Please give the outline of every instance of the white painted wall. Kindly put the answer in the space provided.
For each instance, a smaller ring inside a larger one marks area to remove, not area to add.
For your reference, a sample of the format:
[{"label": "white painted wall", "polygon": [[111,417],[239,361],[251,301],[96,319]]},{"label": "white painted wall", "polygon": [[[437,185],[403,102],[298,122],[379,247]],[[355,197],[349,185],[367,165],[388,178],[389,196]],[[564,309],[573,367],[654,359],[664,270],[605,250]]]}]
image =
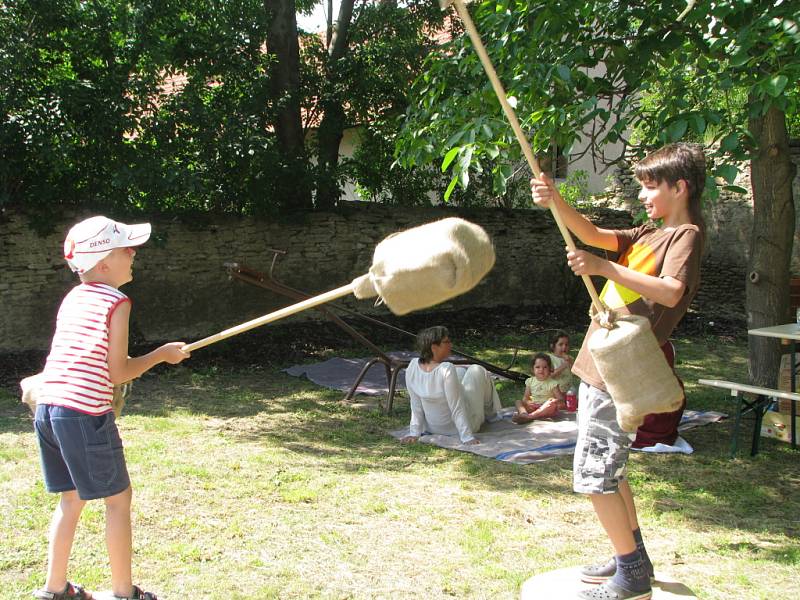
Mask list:
[{"label": "white painted wall", "polygon": [[[602,157],[593,158],[590,151],[580,158],[577,158],[589,144],[591,127],[587,127],[583,133],[584,140],[577,143],[571,156],[576,158],[571,158],[567,169],[568,174],[580,170],[586,171],[589,176],[589,193],[594,194],[602,193],[607,188],[606,177],[612,172],[613,167],[607,169],[607,161],[602,160],[607,156],[609,161],[618,158],[623,150],[623,144],[619,142],[605,145],[602,150]],[[595,77],[604,75],[606,71],[605,65],[602,63],[586,71],[589,76]],[[608,108],[608,103],[605,103],[605,108]]]}]

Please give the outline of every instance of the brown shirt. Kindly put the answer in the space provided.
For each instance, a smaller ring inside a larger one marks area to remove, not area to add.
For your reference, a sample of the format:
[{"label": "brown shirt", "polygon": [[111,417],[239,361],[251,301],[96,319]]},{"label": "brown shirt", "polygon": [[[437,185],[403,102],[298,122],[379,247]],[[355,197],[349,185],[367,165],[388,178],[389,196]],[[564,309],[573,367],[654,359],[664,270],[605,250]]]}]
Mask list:
[{"label": "brown shirt", "polygon": [[[615,231],[618,242],[618,257],[615,262],[638,272],[658,277],[673,277],[686,285],[684,295],[677,305],[671,308],[658,304],[615,282],[608,280],[600,293],[601,300],[618,314],[634,314],[648,317],[659,345],[663,345],[687,310],[699,287],[702,235],[697,226],[690,224],[682,225],[672,230],[665,231],[649,224],[635,228]],[[589,338],[599,326],[596,321],[592,320],[572,369],[573,373],[592,386],[605,390],[605,386],[596,368],[587,346]]]}]

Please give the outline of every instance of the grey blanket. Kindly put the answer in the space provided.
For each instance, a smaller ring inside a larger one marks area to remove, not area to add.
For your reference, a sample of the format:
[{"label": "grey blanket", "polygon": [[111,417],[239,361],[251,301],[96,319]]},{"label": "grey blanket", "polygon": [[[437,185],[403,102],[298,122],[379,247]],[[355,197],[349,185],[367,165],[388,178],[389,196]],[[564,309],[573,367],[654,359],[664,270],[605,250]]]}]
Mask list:
[{"label": "grey blanket", "polygon": [[[560,455],[573,453],[577,436],[577,426],[575,414],[562,412],[557,418],[536,421],[523,425],[514,424],[509,420],[515,409],[507,407],[501,414],[502,418],[494,422],[485,424],[476,436],[481,442],[475,445],[463,445],[457,437],[434,434],[423,435],[419,441],[446,448],[477,454],[488,458],[520,464],[527,464],[549,459]],[[680,432],[724,419],[727,415],[712,411],[696,411],[686,410],[679,426]],[[674,446],[669,446],[649,451],[691,453],[691,446],[681,437]],[[408,435],[409,429],[405,427],[389,433],[398,439]]]},{"label": "grey blanket", "polygon": [[[320,363],[301,365],[296,365],[284,370],[289,375],[297,377],[305,376],[317,385],[345,392],[348,391],[369,359],[363,358],[343,358],[335,357]],[[389,386],[384,365],[380,362],[373,364],[356,390],[356,394],[362,394],[374,396],[388,394]],[[388,357],[398,360],[410,360],[418,356],[417,352],[399,351],[387,352]],[[398,374],[396,389],[405,389],[405,369]]]}]

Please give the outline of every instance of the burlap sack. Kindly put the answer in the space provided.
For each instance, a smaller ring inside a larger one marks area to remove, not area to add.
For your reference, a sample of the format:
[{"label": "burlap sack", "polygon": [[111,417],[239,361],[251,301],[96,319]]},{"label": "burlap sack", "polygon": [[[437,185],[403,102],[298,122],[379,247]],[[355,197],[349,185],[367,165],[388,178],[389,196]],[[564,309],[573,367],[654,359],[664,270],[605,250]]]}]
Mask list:
[{"label": "burlap sack", "polygon": [[393,313],[401,315],[437,304],[467,292],[480,282],[493,266],[495,261],[494,249],[488,234],[479,226],[459,218],[447,218],[391,235],[380,242],[374,252],[372,265],[368,274],[354,280],[354,295],[358,298],[367,298],[379,295]]},{"label": "burlap sack", "polygon": [[39,373],[25,378],[20,381],[20,386],[22,390],[22,396],[21,401],[30,407],[31,412],[35,414],[38,396],[38,392],[43,374]]},{"label": "burlap sack", "polygon": [[[39,391],[43,374],[39,373],[25,378],[20,381],[20,386],[22,390],[22,396],[21,401],[29,406],[32,413],[35,414]],[[114,386],[114,392],[112,402],[112,408],[116,418],[120,417],[122,409],[132,388],[132,381]]]},{"label": "burlap sack", "polygon": [[618,424],[625,431],[634,433],[643,422],[646,415],[653,413],[671,412],[680,408],[683,400],[683,392],[675,375],[666,360],[652,331],[649,320],[642,316],[628,315],[617,318],[612,329],[601,328],[595,331],[589,339],[588,347],[597,368],[615,404]]}]

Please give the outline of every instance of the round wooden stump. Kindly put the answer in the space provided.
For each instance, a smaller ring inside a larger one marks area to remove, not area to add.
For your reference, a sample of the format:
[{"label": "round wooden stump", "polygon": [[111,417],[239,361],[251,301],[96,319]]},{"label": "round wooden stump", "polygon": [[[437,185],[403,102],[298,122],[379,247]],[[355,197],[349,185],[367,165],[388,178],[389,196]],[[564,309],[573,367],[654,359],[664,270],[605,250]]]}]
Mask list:
[{"label": "round wooden stump", "polygon": [[[526,580],[522,587],[521,594],[521,600],[568,600],[577,599],[577,595],[580,591],[590,588],[593,584],[584,583],[580,581],[580,567],[570,567],[539,574]],[[652,600],[696,600],[694,593],[686,586],[660,573],[656,573],[656,582],[652,584],[653,591]]]}]

